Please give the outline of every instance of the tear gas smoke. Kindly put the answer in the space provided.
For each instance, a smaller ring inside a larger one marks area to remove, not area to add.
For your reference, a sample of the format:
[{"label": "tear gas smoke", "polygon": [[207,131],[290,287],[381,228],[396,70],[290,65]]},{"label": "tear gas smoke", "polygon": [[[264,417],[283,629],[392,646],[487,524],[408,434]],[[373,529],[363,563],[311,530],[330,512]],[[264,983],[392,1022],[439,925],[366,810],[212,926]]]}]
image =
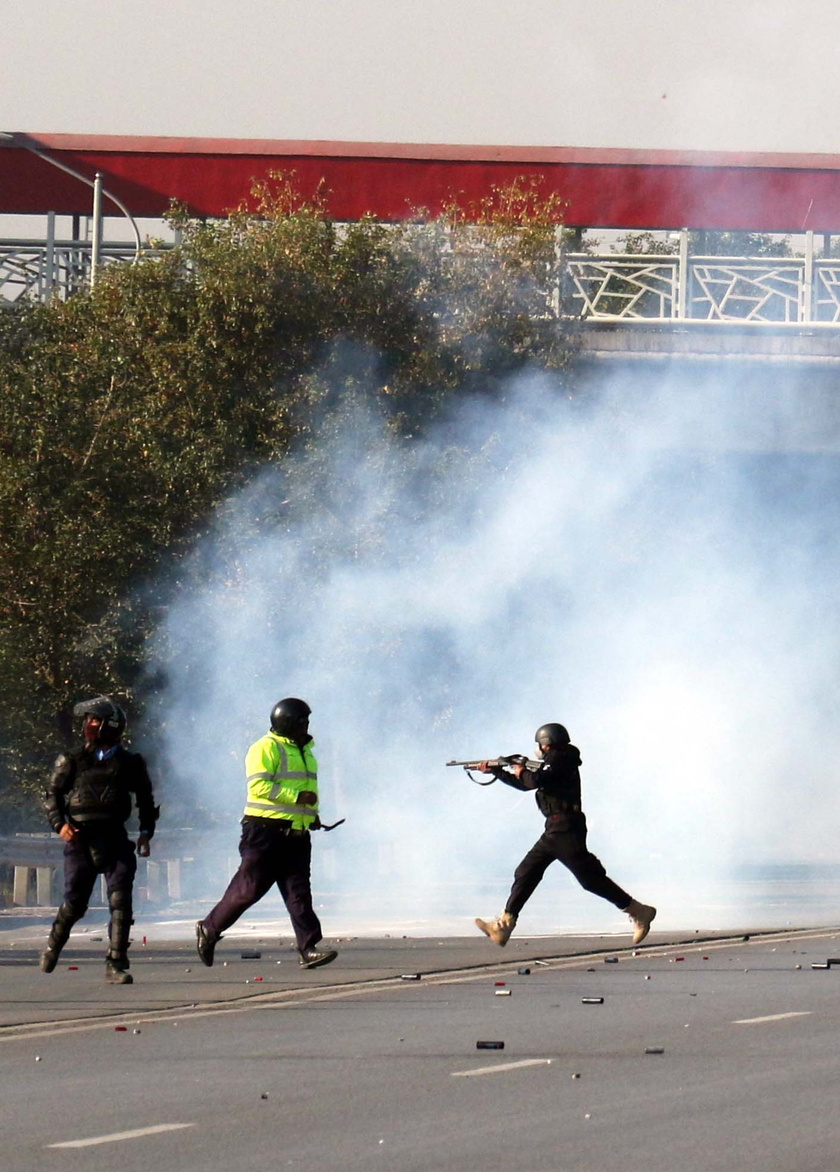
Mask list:
[{"label": "tear gas smoke", "polygon": [[[325,821],[347,816],[341,831],[314,837],[314,886],[326,903],[325,930],[335,932],[341,915],[359,925],[424,924],[470,931],[470,916],[501,911],[514,866],[541,831],[533,799],[501,785],[475,788],[446,760],[533,751],[532,732],[545,721],[562,721],[581,750],[590,845],[622,887],[659,907],[662,926],[721,926],[716,901],[726,889],[727,924],[733,912],[732,874],[743,863],[834,861],[839,811],[833,775],[838,736],[836,666],[840,636],[840,594],[837,589],[836,456],[772,453],[775,440],[818,410],[804,391],[751,395],[715,382],[662,380],[661,393],[643,393],[631,379],[611,379],[573,400],[546,376],[523,378],[503,401],[465,401],[423,441],[395,440],[374,406],[348,394],[325,421],[319,446],[282,472],[269,468],[221,510],[215,531],[188,566],[161,640],[166,686],[157,701],[168,737],[162,772],[223,826],[224,854],[233,857],[244,794],[242,760],[248,743],[267,729],[271,705],[283,695],[300,695],[312,705]],[[626,922],[614,908],[579,890],[560,864],[551,869],[520,919],[521,930],[613,929]],[[741,922],[757,922],[763,912],[742,885]],[[218,869],[206,897],[220,896],[225,876]]]}]

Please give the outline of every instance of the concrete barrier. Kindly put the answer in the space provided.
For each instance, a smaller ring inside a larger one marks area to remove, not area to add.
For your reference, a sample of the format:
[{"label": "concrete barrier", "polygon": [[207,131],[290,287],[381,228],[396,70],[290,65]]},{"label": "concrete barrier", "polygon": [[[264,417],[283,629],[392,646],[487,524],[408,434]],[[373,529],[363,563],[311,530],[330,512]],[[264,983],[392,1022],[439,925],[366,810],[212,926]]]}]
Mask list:
[{"label": "concrete barrier", "polygon": [[[0,835],[0,863],[14,868],[12,900],[15,906],[33,906],[30,894],[34,884],[35,906],[44,907],[56,906],[63,886],[64,844],[55,833]],[[139,859],[135,891],[139,902],[147,901],[158,905],[185,899],[185,877],[196,861],[207,855],[214,833],[186,829],[158,833],[153,839],[151,858]],[[100,897],[103,905],[108,905],[104,877],[100,881]]]}]

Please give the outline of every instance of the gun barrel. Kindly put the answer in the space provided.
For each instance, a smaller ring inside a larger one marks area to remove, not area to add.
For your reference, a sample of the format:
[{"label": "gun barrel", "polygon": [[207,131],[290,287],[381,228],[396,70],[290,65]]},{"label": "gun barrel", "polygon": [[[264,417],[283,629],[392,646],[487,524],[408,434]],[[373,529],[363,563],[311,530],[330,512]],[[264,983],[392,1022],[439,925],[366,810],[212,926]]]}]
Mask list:
[{"label": "gun barrel", "polygon": [[492,769],[504,768],[510,764],[510,759],[505,757],[498,757],[486,759],[477,759],[466,761],[451,761],[447,762],[447,766],[460,766],[467,770],[478,770],[481,765],[485,762]]},{"label": "gun barrel", "polygon": [[535,771],[541,767],[542,761],[530,759],[521,754],[513,754],[500,757],[467,761],[453,760],[446,762],[446,766],[459,766],[470,769],[477,769],[484,759],[491,768],[499,768],[517,764],[523,765],[531,771]]}]

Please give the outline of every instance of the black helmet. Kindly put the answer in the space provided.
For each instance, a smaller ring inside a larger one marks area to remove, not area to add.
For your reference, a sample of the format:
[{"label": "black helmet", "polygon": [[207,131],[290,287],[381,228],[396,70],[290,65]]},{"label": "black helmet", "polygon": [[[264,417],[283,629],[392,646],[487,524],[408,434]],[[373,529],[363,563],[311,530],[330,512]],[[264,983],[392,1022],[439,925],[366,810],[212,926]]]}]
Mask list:
[{"label": "black helmet", "polygon": [[570,744],[570,737],[565,727],[558,723],[548,723],[539,727],[534,736],[534,740],[541,746],[545,743],[557,746]]},{"label": "black helmet", "polygon": [[272,731],[281,736],[293,736],[305,730],[311,713],[310,707],[302,700],[295,698],[285,698],[278,702],[272,710],[270,721]]},{"label": "black helmet", "polygon": [[88,717],[94,717],[102,721],[102,728],[121,736],[125,729],[127,721],[125,711],[109,697],[101,695],[90,700],[83,701],[76,704],[73,711],[74,718],[82,720]]}]

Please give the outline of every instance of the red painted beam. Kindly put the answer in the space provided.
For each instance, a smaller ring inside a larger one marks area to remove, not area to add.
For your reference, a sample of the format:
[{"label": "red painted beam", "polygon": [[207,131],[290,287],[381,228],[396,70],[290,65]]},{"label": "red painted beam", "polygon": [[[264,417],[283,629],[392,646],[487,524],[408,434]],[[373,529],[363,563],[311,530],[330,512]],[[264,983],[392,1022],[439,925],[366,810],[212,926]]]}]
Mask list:
[{"label": "red painted beam", "polygon": [[[468,205],[518,177],[537,179],[544,193],[554,192],[567,202],[567,224],[628,229],[681,227],[786,232],[805,230],[840,232],[840,155],[756,155],[545,148],[187,139],[90,137],[61,135],[16,136],[14,143],[27,143],[92,179],[98,169],[106,184],[136,216],[159,216],[175,198],[197,215],[221,216],[248,198],[253,183],[273,171],[294,172],[300,192],[308,198],[323,184],[328,211],[337,219],[353,220],[367,213],[389,220],[403,219],[418,207],[435,213],[452,198]],[[90,189],[17,144],[0,149],[0,213],[89,213],[91,203]]]}]

